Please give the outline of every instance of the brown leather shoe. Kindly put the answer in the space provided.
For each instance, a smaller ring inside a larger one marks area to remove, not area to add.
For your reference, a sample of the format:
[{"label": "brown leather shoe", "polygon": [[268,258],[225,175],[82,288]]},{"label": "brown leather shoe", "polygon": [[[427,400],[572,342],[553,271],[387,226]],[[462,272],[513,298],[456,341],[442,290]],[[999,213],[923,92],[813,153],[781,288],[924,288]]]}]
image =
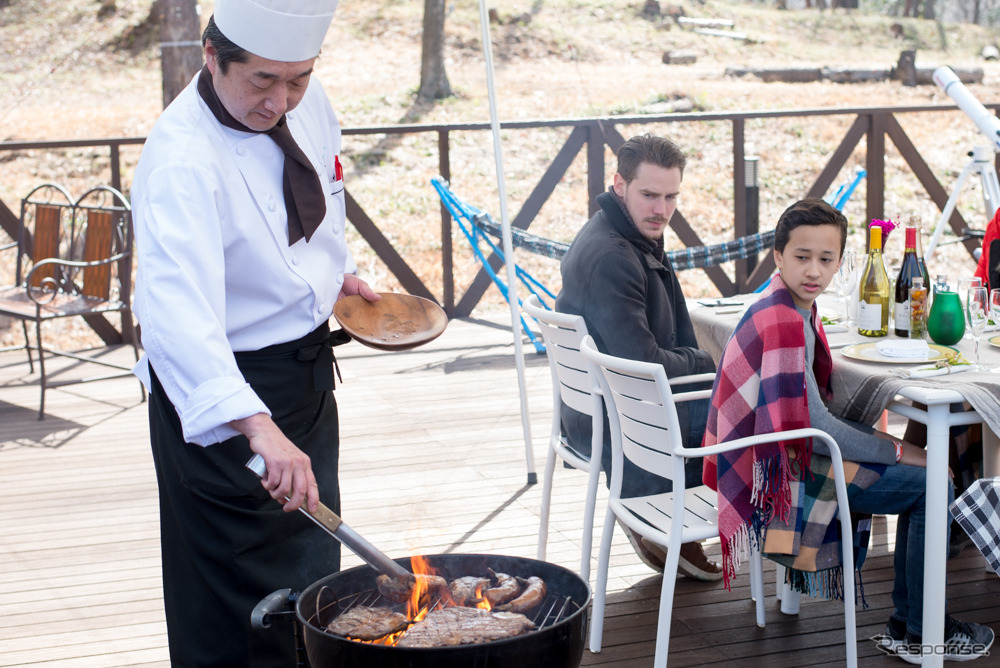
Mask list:
[{"label": "brown leather shoe", "polygon": [[723,575],[722,567],[716,562],[709,560],[700,542],[689,542],[681,545],[678,566],[678,572],[689,578],[704,581],[717,581],[722,579]]},{"label": "brown leather shoe", "polygon": [[619,520],[619,525],[624,532],[633,548],[643,563],[658,572],[662,573],[665,566],[665,551],[658,546],[648,541],[632,530]]}]

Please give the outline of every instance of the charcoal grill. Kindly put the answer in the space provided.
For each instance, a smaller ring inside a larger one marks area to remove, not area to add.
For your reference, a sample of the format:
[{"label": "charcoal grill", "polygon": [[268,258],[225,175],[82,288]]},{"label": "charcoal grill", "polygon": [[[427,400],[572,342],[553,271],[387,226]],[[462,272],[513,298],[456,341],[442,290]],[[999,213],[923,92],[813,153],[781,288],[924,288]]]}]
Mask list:
[{"label": "charcoal grill", "polygon": [[[301,629],[310,668],[340,668],[344,666],[361,666],[375,668],[577,668],[583,655],[591,591],[587,582],[568,569],[542,561],[518,557],[478,554],[450,554],[424,556],[433,571],[449,580],[468,575],[487,576],[488,568],[524,578],[537,575],[546,581],[548,592],[545,602],[528,615],[538,628],[517,637],[472,645],[431,648],[410,648],[358,642],[329,633],[323,630],[332,619],[353,607],[388,605],[380,597],[375,582],[378,573],[368,566],[361,566],[330,575],[314,583],[295,598],[295,618]],[[411,569],[409,557],[394,560],[405,568]]]}]

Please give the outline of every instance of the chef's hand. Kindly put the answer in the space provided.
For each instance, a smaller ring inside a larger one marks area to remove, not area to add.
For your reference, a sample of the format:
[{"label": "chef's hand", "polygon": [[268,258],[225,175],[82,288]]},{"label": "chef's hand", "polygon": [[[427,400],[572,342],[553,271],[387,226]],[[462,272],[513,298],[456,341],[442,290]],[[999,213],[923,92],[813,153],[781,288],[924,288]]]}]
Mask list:
[{"label": "chef's hand", "polygon": [[253,452],[262,456],[266,466],[266,475],[261,481],[263,486],[275,500],[283,504],[286,512],[298,510],[303,505],[311,512],[316,512],[320,501],[317,482],[311,467],[310,458],[287,438],[268,415],[261,413],[242,419],[229,423],[249,439],[250,447]]},{"label": "chef's hand", "polygon": [[380,300],[382,296],[377,293],[364,281],[353,274],[345,274],[344,282],[338,298],[354,295],[359,295],[368,301],[375,302]]}]

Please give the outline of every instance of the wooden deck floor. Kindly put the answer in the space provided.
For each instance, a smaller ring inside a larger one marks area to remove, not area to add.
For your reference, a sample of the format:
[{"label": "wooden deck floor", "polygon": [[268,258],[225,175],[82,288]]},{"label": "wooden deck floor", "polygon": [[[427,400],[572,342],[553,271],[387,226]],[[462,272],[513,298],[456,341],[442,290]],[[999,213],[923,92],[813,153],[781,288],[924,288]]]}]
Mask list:
[{"label": "wooden deck floor", "polygon": [[[48,392],[48,419],[37,421],[37,375],[29,375],[22,353],[0,353],[0,666],[89,667],[168,665],[160,581],[156,486],[148,444],[146,408],[139,400],[138,382],[127,379],[73,386]],[[343,507],[346,522],[392,557],[415,553],[478,552],[535,557],[540,485],[528,485],[511,335],[499,320],[456,320],[439,340],[414,352],[375,352],[354,343],[337,350],[345,380],[336,393],[341,410]],[[838,666],[843,664],[843,607],[837,602],[804,600],[798,617],[781,616],[773,597],[768,600],[768,628],[756,628],[745,575],[729,593],[718,584],[678,581],[670,666]],[[583,666],[651,666],[660,577],[640,563],[621,534],[615,539],[604,652],[584,655]],[[869,609],[858,613],[858,638],[862,666],[901,666],[900,660],[882,656],[867,638],[881,631],[892,605],[891,518],[876,518],[876,542],[864,574]],[[972,548],[949,564],[949,608],[964,618],[1000,627],[1000,578],[985,570],[983,558]],[[584,475],[558,468],[548,560],[574,569],[578,567]],[[551,411],[547,363],[528,346],[525,355],[535,466],[541,476]],[[345,568],[361,561],[345,550]],[[708,553],[718,555],[718,544],[708,544]],[[130,351],[115,352],[127,361]],[[773,584],[773,568],[764,575]]]}]

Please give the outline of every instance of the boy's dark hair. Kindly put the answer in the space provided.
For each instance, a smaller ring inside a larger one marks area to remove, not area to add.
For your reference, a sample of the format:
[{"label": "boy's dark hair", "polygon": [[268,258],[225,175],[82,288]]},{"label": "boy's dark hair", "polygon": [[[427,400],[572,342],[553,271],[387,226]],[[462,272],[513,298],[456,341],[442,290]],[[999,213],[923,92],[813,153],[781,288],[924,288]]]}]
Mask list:
[{"label": "boy's dark hair", "polygon": [[229,64],[234,62],[241,63],[249,62],[249,52],[236,44],[223,34],[216,24],[212,14],[202,36],[203,48],[210,39],[216,51],[216,61],[222,75],[227,74]]},{"label": "boy's dark hair", "polygon": [[622,144],[617,153],[618,161],[617,171],[622,177],[626,183],[630,183],[635,177],[640,164],[644,162],[653,164],[665,168],[679,167],[682,176],[686,163],[686,157],[680,148],[673,142],[668,139],[648,134],[633,137]]},{"label": "boy's dark hair", "polygon": [[799,201],[787,208],[780,216],[775,229],[774,248],[779,252],[783,252],[788,242],[791,231],[798,227],[805,225],[815,226],[832,224],[839,227],[840,235],[840,255],[842,256],[846,243],[848,224],[846,217],[838,210],[820,198],[808,198]]}]

